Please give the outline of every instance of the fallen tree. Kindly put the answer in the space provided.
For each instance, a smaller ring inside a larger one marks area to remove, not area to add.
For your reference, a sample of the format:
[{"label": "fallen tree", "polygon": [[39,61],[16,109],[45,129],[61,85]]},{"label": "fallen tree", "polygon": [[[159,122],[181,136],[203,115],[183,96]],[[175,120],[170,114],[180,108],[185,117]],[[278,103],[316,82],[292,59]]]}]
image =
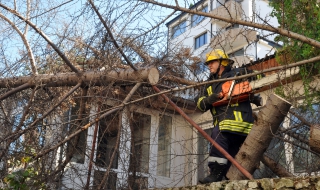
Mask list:
[{"label": "fallen tree", "polygon": [[[248,136],[239,151],[235,158],[241,166],[242,166],[251,174],[257,169],[265,151],[268,147],[274,135],[280,126],[287,114],[291,106],[289,102],[282,98],[274,94],[271,94],[268,99],[265,106],[259,112],[257,121],[254,124]],[[232,165],[227,173],[227,177],[231,180],[238,180],[247,179],[236,167]]]}]

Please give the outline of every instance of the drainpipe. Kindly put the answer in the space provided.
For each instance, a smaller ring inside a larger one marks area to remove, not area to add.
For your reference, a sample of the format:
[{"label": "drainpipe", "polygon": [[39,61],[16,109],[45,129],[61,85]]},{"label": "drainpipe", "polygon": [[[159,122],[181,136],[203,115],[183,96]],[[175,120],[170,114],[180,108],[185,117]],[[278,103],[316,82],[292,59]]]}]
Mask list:
[{"label": "drainpipe", "polygon": [[[204,137],[216,148],[231,162],[234,166],[238,168],[241,173],[249,179],[253,179],[253,176],[242,166],[228,153],[218,144],[199,126],[187,115],[174,103],[164,94],[160,94],[165,100],[168,103],[183,117],[195,128],[197,129],[200,134]],[[160,91],[157,87],[153,85],[153,88],[158,94]]]},{"label": "drainpipe", "polygon": [[255,61],[259,60],[258,59],[257,54],[258,54],[257,49],[257,44],[259,41],[259,35],[257,35],[257,39],[255,43]]},{"label": "drainpipe", "polygon": [[166,53],[168,57],[169,47],[169,40],[170,38],[169,33],[170,35],[169,29],[171,28],[167,27],[168,28],[167,33],[167,49],[166,47],[167,51]]},{"label": "drainpipe", "polygon": [[[99,121],[97,121],[95,122],[95,126],[94,130],[92,146],[91,151],[89,163],[88,170],[87,182],[85,188],[83,189],[89,189],[89,187],[91,175],[92,168],[94,155],[95,151],[95,147],[96,141],[99,125]],[[97,113],[97,118],[99,118],[100,112],[100,106],[101,106],[99,103],[98,107],[98,111],[97,109],[98,115]]]}]

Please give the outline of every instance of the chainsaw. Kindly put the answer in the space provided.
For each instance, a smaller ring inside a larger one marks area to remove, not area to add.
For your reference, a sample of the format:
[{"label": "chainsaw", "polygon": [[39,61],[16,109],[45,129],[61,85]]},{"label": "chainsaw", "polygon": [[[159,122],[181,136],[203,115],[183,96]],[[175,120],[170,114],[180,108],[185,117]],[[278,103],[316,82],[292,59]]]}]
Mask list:
[{"label": "chainsaw", "polygon": [[222,86],[222,92],[218,95],[224,99],[213,103],[213,106],[219,106],[223,105],[239,103],[240,102],[249,101],[257,106],[262,106],[263,103],[260,94],[254,94],[251,86],[250,85],[249,81],[245,81],[238,83],[234,80],[233,81],[229,81],[225,82]]},{"label": "chainsaw", "polygon": [[299,69],[300,68],[297,67],[289,69],[279,72],[280,73],[275,73],[257,80],[251,81],[252,82],[247,81],[237,82],[237,80],[233,80],[225,82],[222,86],[222,91],[219,95],[222,99],[212,104],[214,106],[218,106],[238,103],[250,100],[249,101],[254,104],[258,107],[263,105],[263,101],[261,96],[259,95],[261,94],[255,94],[255,93],[258,89],[263,87],[266,86],[271,86],[275,83],[280,81],[288,77],[299,73]]}]

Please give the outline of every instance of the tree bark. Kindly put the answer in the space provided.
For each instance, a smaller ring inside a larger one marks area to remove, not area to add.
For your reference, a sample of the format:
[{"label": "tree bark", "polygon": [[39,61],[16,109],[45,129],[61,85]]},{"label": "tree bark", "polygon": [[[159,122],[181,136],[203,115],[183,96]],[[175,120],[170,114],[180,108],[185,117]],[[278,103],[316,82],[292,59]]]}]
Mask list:
[{"label": "tree bark", "polygon": [[[263,154],[268,147],[272,139],[273,135],[278,129],[280,125],[283,121],[289,110],[291,106],[291,104],[282,98],[274,94],[271,94],[268,99],[265,106],[261,110],[258,115],[258,120],[254,124],[248,136],[239,151],[235,158],[245,169],[252,174],[258,166]],[[246,178],[236,167],[232,165],[227,173],[227,177],[231,180],[241,180]]]},{"label": "tree bark", "polygon": [[113,81],[118,82],[147,82],[153,85],[157,84],[159,80],[159,71],[155,68],[149,68],[143,69],[137,71],[129,70],[131,69],[116,71],[111,71],[107,72],[99,71],[92,71],[84,72],[80,78],[76,73],[69,73],[47,74],[43,74],[35,76],[28,76],[8,78],[4,78],[0,79],[0,88],[13,88],[28,84],[28,88],[34,87],[38,85],[44,85],[48,87],[71,86],[75,86],[81,81],[88,85],[100,86]]},{"label": "tree bark", "polygon": [[292,173],[288,172],[285,168],[278,163],[276,162],[272,159],[264,154],[262,158],[262,160],[263,164],[267,166],[268,168],[272,170],[272,172],[276,174],[277,176],[282,177],[295,177]]},{"label": "tree bark", "polygon": [[320,126],[319,124],[317,125],[311,125],[310,130],[310,136],[309,143],[310,149],[318,153],[320,153]]}]

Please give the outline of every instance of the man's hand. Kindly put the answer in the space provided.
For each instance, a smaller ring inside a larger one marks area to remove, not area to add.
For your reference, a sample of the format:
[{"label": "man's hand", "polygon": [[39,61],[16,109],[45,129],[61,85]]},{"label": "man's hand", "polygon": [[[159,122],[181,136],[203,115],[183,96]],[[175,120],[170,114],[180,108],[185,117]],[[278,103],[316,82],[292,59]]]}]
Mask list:
[{"label": "man's hand", "polygon": [[211,95],[204,99],[204,100],[206,104],[210,104],[210,105],[215,102],[219,100],[220,98],[220,94],[216,95],[218,94],[213,94]]},{"label": "man's hand", "polygon": [[212,104],[217,101],[220,100],[219,95],[215,94],[213,94],[207,97],[204,96],[199,98],[197,102],[197,106],[200,110],[204,112],[205,111],[212,108]]}]

